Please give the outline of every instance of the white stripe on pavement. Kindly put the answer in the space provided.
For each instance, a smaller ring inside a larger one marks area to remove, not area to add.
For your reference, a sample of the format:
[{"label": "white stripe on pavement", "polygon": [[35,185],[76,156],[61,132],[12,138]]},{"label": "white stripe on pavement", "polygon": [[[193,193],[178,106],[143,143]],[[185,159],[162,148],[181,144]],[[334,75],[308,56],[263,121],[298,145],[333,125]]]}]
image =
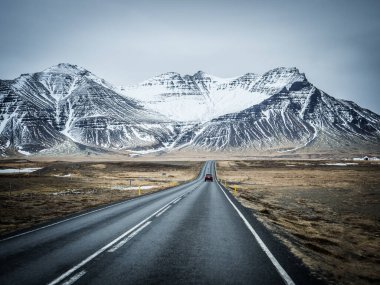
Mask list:
[{"label": "white stripe on pavement", "polygon": [[[137,229],[165,208],[175,200],[179,197],[176,197],[176,198],[172,200],[159,209],[136,225],[103,247],[82,261],[61,275],[48,284],[49,285],[54,285],[65,279],[65,278],[69,276],[80,268],[105,251]],[[184,194],[180,196],[181,198]]]},{"label": "white stripe on pavement", "polygon": [[108,252],[113,252],[120,248],[121,247],[135,236],[142,230],[146,227],[152,222],[150,221],[147,222],[139,228],[133,232],[126,238],[120,242],[116,245],[111,248]]},{"label": "white stripe on pavement", "polygon": [[83,270],[72,277],[67,281],[61,284],[64,285],[70,285],[74,283],[78,280],[84,275],[87,273],[85,272],[87,271]]},{"label": "white stripe on pavement", "polygon": [[233,207],[237,212],[247,227],[251,232],[262,249],[266,254],[279,273],[281,277],[287,285],[295,285],[294,281],[291,278],[279,263],[277,260],[253,228],[247,220],[240,211],[234,204],[225,192],[218,183],[218,185],[222,192]]},{"label": "white stripe on pavement", "polygon": [[159,213],[155,216],[158,217],[160,216],[165,212],[172,206],[170,205],[164,209]]}]

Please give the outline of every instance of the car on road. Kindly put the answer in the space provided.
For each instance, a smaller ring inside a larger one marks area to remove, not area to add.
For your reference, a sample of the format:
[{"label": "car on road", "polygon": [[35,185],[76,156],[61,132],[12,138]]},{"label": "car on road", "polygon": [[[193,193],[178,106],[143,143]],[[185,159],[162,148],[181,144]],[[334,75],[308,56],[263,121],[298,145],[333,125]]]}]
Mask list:
[{"label": "car on road", "polygon": [[213,182],[213,178],[212,174],[206,174],[205,177],[205,182],[208,181],[209,181]]}]

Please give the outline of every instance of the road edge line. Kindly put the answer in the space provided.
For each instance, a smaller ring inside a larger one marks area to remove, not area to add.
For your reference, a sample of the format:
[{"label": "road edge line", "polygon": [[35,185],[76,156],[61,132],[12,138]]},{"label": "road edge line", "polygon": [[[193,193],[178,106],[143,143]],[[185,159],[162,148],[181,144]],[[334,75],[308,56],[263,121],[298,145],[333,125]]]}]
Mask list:
[{"label": "road edge line", "polygon": [[248,221],[236,206],[231,200],[225,192],[219,183],[218,181],[217,184],[222,192],[244,222],[247,227],[251,232],[255,238],[261,248],[265,253],[273,264],[283,280],[287,285],[295,285],[294,281],[291,278],[277,260],[254,229]]}]

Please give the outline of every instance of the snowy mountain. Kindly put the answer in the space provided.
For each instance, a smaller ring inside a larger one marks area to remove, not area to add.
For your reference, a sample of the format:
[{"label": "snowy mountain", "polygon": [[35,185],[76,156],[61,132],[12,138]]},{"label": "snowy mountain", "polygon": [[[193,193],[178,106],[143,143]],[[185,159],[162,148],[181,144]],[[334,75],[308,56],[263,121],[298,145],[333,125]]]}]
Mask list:
[{"label": "snowy mountain", "polygon": [[364,146],[375,151],[379,151],[380,135],[380,116],[368,110],[361,108],[352,102],[336,99],[317,89],[305,79],[296,82],[258,104],[239,112],[222,116],[197,126],[181,135],[175,143],[178,148],[208,149],[213,150],[217,149],[230,150],[238,149],[243,150],[268,150],[273,149],[283,152],[305,148],[317,150],[341,150],[346,148],[359,149]]},{"label": "snowy mountain", "polygon": [[111,85],[84,69],[74,65],[60,64],[38,73],[30,74],[24,74],[12,81],[0,81],[0,99],[1,121],[0,126],[1,140],[6,147],[28,152],[34,152],[55,146],[69,140],[86,145],[110,148],[163,147],[162,141],[167,142],[174,135],[173,124],[170,120],[161,115],[146,109],[134,100],[120,95],[113,91]]},{"label": "snowy mountain", "polygon": [[122,87],[120,93],[141,101],[144,106],[148,108],[156,111],[174,120],[180,121],[195,122],[201,121],[205,122],[222,115],[237,112],[259,103],[281,90],[284,86],[288,86],[298,80],[303,80],[304,74],[299,73],[297,69],[278,68],[270,71],[262,75],[257,75],[249,73],[239,77],[228,79],[224,79],[213,76],[200,71],[192,75],[186,75],[182,76],[178,73],[170,72],[152,78],[136,86]]},{"label": "snowy mountain", "polygon": [[23,75],[13,80],[0,80],[0,153],[58,153],[63,151],[83,149],[116,150],[132,150],[141,152],[187,150],[228,151],[258,151],[273,150],[279,152],[293,151],[314,151],[344,149],[370,149],[380,152],[380,116],[351,102],[333,98],[311,84],[304,75],[295,68],[276,68],[262,75],[250,73],[235,78],[223,79],[199,71],[193,75],[182,75],[171,72],[154,77],[135,86],[117,88],[83,68],[68,64],[59,64],[41,72]]}]

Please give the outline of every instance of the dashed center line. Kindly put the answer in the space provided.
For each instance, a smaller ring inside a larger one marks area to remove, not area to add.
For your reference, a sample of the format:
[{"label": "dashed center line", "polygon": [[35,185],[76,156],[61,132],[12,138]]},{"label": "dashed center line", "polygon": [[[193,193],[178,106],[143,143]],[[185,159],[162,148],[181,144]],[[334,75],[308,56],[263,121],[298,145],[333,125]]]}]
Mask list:
[{"label": "dashed center line", "polygon": [[174,204],[181,200],[183,198],[181,197],[180,197],[174,201],[173,200],[173,204]]},{"label": "dashed center line", "polygon": [[86,274],[86,271],[84,270],[80,272],[73,276],[68,280],[65,282],[61,284],[63,285],[70,285],[77,281],[79,279],[84,275]]},{"label": "dashed center line", "polygon": [[[176,203],[180,200],[186,195],[195,190],[198,186],[197,184],[192,190],[187,192],[176,198],[171,201],[130,229],[94,253],[83,260],[78,264],[74,266],[61,275],[47,285],[54,285],[59,283],[67,278],[72,274],[102,253],[108,250],[108,252],[113,252],[122,246],[135,236],[152,222],[151,219],[156,216],[157,217],[164,213],[167,210],[175,203]],[[69,280],[62,284],[69,285],[73,284],[75,282],[87,272],[83,270],[78,273],[72,276]]]},{"label": "dashed center line", "polygon": [[155,216],[158,217],[160,216],[165,212],[172,206],[170,205],[164,209]]},{"label": "dashed center line", "polygon": [[148,221],[136,230],[133,232],[120,242],[111,248],[111,249],[107,251],[112,253],[121,247],[125,244],[135,236],[152,222],[150,221]]}]

